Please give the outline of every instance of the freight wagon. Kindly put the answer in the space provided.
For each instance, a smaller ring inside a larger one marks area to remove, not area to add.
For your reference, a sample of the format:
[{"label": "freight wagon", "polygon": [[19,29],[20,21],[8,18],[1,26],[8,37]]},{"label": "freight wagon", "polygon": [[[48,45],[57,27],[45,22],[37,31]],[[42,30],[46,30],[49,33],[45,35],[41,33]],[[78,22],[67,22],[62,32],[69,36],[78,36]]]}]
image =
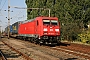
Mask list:
[{"label": "freight wagon", "polygon": [[17,21],[19,22],[14,22],[16,23],[12,24],[12,33],[11,37],[17,37],[18,35],[19,24],[23,21]]},{"label": "freight wagon", "polygon": [[[5,29],[5,35],[8,35],[8,25]],[[12,34],[12,25],[10,25],[10,34]]]}]

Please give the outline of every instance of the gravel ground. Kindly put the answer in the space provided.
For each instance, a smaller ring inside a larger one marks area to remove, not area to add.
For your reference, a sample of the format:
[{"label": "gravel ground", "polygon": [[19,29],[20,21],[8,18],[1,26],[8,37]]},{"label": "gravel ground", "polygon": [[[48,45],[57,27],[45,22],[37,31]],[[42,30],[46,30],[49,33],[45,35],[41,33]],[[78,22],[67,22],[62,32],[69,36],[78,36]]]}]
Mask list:
[{"label": "gravel ground", "polygon": [[8,39],[3,38],[4,41],[7,42],[9,42],[7,43],[11,45],[15,48],[16,48],[22,52],[25,53],[30,57],[35,60],[86,60],[86,59],[76,56],[69,54],[68,54],[64,52],[59,51],[48,48],[44,46],[40,46],[29,42],[27,41],[23,41],[16,39],[12,39],[12,38],[8,40]]}]

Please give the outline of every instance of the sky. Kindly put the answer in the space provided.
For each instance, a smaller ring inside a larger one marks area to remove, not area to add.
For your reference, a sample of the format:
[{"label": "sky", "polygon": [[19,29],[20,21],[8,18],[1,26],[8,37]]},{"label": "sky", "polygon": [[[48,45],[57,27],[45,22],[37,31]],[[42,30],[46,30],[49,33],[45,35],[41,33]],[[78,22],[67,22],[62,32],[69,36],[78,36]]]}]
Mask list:
[{"label": "sky", "polygon": [[[19,7],[23,8],[21,7],[27,8],[26,3],[25,5],[25,0],[10,0],[10,4],[9,5],[11,6],[10,9],[10,19],[11,17],[10,21],[10,25],[18,21],[23,21],[27,19],[27,10],[25,9],[19,9],[12,7],[13,6]],[[0,0],[0,26],[2,26],[1,29],[4,30],[6,26],[7,28],[8,25],[8,0]]]}]

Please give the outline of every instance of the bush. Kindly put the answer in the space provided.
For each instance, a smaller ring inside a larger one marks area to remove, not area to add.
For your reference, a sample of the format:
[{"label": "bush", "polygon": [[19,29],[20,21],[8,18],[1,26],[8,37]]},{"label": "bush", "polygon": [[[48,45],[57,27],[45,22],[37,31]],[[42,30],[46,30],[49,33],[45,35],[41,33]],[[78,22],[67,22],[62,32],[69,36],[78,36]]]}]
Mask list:
[{"label": "bush", "polygon": [[84,34],[79,34],[78,37],[78,41],[85,43],[86,43],[90,44],[90,33],[82,33]]}]

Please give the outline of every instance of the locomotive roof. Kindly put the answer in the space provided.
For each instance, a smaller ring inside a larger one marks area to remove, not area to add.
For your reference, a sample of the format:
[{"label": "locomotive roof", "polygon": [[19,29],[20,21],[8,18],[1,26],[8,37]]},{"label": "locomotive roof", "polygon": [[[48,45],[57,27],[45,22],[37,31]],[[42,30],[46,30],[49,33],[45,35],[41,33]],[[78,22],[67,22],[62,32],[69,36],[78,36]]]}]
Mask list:
[{"label": "locomotive roof", "polygon": [[13,25],[17,23],[24,22],[22,21],[18,21],[12,24]]},{"label": "locomotive roof", "polygon": [[56,17],[51,17],[39,16],[41,17],[37,17],[33,19],[26,20],[21,23],[23,24],[24,23],[31,22],[35,20],[36,20],[36,18],[49,19],[48,18],[52,19],[52,18],[56,19]]},{"label": "locomotive roof", "polygon": [[35,18],[33,19],[31,19],[23,21],[22,23],[25,23],[30,22],[35,20]]}]

